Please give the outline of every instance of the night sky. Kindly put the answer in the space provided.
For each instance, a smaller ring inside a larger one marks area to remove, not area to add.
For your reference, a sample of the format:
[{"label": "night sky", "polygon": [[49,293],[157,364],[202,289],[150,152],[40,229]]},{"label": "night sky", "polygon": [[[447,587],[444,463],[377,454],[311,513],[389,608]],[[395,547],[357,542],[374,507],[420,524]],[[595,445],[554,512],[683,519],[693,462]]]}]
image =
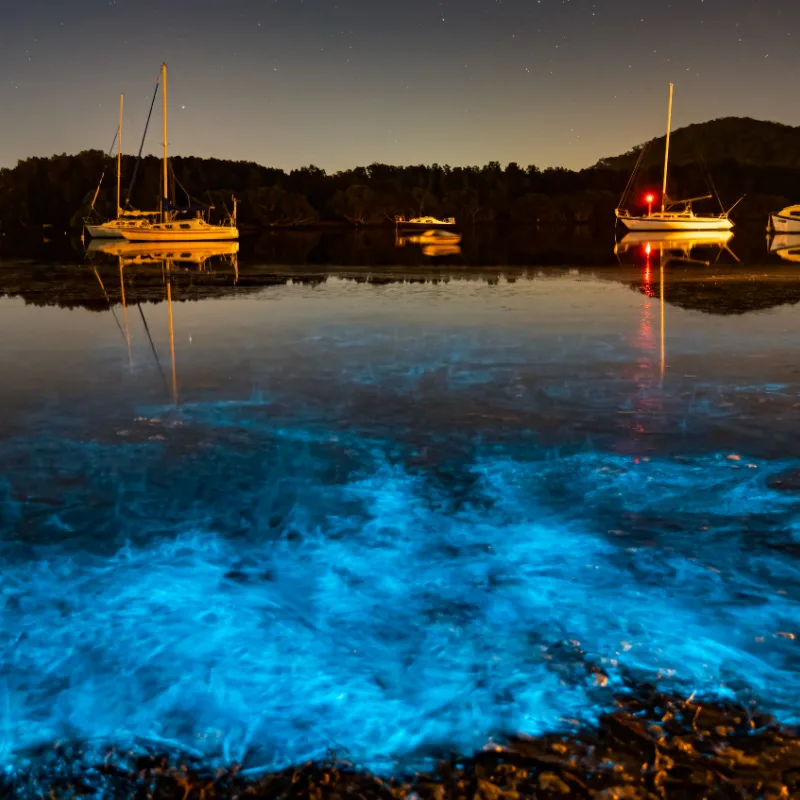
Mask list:
[{"label": "night sky", "polygon": [[[749,116],[800,125],[796,81],[800,68],[800,2],[794,0],[340,0],[21,0],[0,0],[0,166],[12,166],[23,157],[110,147],[117,122],[119,91],[126,95],[125,151],[136,151],[161,61],[169,63],[170,143],[172,154],[252,160],[286,169],[313,163],[330,171],[378,161],[390,163],[483,164],[491,160],[580,168],[664,132],[668,81],[676,83],[674,127],[727,115]],[[160,141],[160,112],[148,140],[148,151],[156,152]]]}]

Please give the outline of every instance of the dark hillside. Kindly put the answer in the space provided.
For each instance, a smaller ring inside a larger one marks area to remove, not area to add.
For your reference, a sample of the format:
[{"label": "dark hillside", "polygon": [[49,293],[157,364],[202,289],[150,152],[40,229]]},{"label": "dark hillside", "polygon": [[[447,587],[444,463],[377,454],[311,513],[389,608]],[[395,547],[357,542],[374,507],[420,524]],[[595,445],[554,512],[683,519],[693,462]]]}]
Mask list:
[{"label": "dark hillside", "polygon": [[[763,167],[800,169],[800,128],[773,122],[757,120],[750,118],[727,117],[684,127],[672,132],[670,150],[670,163],[676,165],[687,165],[702,159],[708,162],[734,161],[741,165]],[[596,166],[609,169],[630,171],[635,164],[643,144],[621,155],[601,159]],[[663,167],[665,135],[650,142],[644,164],[645,167],[654,166]]]}]

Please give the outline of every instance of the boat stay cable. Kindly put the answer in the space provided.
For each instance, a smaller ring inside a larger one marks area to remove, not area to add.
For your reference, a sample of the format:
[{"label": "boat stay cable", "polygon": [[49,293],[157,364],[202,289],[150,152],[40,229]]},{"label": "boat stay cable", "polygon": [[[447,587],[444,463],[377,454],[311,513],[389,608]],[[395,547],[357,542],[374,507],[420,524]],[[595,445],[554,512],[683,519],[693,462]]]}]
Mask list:
[{"label": "boat stay cable", "polygon": [[[93,196],[90,206],[90,213],[94,211],[97,198],[99,194],[103,179],[107,170],[107,164],[103,168],[98,184]],[[119,133],[119,129],[117,129],[114,136],[111,146],[105,154],[106,158],[111,158]]]},{"label": "boat stay cable", "polygon": [[93,271],[98,281],[108,306],[124,340],[128,341],[124,331],[117,317],[110,299],[96,266],[92,265]]},{"label": "boat stay cable", "polygon": [[725,209],[715,185],[708,165],[698,145],[690,127],[687,131],[695,156],[699,163],[706,182],[714,197],[719,205],[722,212],[725,213]]},{"label": "boat stay cable", "polygon": [[706,180],[714,196],[717,201],[724,216],[727,217],[736,206],[745,199],[746,195],[742,195],[733,205],[726,209],[717,190],[712,177],[711,172],[700,150],[696,147],[694,139],[692,139],[693,146],[697,157],[700,162],[705,174]]},{"label": "boat stay cable", "polygon": [[648,142],[641,147],[637,161],[631,174],[619,203],[619,207],[623,208],[632,189],[636,178],[641,167],[647,151],[651,143],[652,142]]},{"label": "boat stay cable", "polygon": [[155,358],[156,363],[166,388],[169,389],[166,376],[160,362],[159,356],[151,335],[149,327],[142,309],[141,303],[137,301],[137,306],[141,316],[142,321],[150,343],[151,349]]},{"label": "boat stay cable", "polygon": [[[180,181],[175,174],[172,163],[170,163],[170,175],[174,183],[180,188],[187,198],[187,209],[174,209],[177,210],[203,210],[207,211],[212,208],[214,208],[214,206],[205,203],[198,198],[192,197],[190,193]],[[198,203],[198,207],[192,205],[192,203]]]}]

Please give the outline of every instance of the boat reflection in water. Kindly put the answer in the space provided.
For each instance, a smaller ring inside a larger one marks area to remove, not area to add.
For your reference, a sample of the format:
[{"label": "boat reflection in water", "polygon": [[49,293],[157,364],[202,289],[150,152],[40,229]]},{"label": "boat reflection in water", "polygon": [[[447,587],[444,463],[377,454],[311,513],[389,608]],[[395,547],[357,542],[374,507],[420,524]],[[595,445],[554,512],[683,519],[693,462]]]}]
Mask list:
[{"label": "boat reflection in water", "polygon": [[796,263],[800,263],[800,234],[777,234],[768,241],[768,248],[770,253],[777,255],[783,260]]},{"label": "boat reflection in water", "polygon": [[238,275],[238,263],[237,256],[239,249],[238,241],[173,242],[135,242],[119,239],[108,239],[104,240],[92,240],[87,247],[87,253],[99,253],[123,259],[123,266],[168,262],[174,268],[189,266],[197,267],[199,271],[205,271],[211,259],[222,259],[225,265],[230,265]]},{"label": "boat reflection in water", "polygon": [[717,260],[723,252],[728,252],[738,262],[739,260],[729,247],[729,243],[735,234],[731,231],[675,231],[658,233],[641,231],[628,233],[616,243],[614,251],[618,257],[639,250],[648,256],[652,253],[660,254],[667,262],[675,260],[683,262],[709,266],[713,261],[701,258],[693,258],[695,250],[717,249]]},{"label": "boat reflection in water", "polygon": [[[622,255],[630,255],[634,257],[635,266],[643,268],[641,289],[646,296],[658,300],[660,321],[660,378],[663,383],[666,372],[666,326],[665,322],[666,268],[671,265],[708,266],[717,261],[723,252],[727,252],[739,263],[738,258],[728,245],[734,235],[732,231],[692,231],[646,232],[629,232],[616,245],[614,251],[622,264]],[[715,259],[701,257],[709,252],[718,251]]]},{"label": "boat reflection in water", "polygon": [[[235,241],[216,241],[179,243],[135,242],[119,239],[103,239],[90,242],[87,248],[87,254],[97,253],[117,258],[119,266],[120,295],[123,312],[124,331],[129,361],[132,366],[131,337],[128,321],[124,271],[126,267],[155,266],[160,267],[167,302],[171,366],[171,391],[173,402],[178,404],[177,374],[175,356],[175,342],[172,300],[172,274],[192,270],[206,273],[211,265],[221,262],[224,268],[233,269],[234,284],[238,282],[238,257],[239,243]],[[136,303],[157,364],[161,371],[161,365],[141,304]],[[112,305],[96,267],[93,268],[113,314]]]},{"label": "boat reflection in water", "polygon": [[411,235],[397,235],[395,243],[397,247],[404,247],[410,244],[421,245],[423,255],[431,257],[453,255],[461,255],[461,234],[451,231],[436,229],[430,229]]}]

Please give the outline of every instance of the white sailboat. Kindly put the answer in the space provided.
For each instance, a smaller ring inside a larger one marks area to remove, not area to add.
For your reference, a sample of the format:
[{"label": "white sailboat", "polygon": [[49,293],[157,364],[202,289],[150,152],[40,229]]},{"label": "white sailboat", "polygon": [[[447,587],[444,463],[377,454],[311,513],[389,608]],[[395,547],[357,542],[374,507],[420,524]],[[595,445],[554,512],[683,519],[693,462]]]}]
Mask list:
[{"label": "white sailboat", "polygon": [[[124,229],[137,227],[148,221],[150,217],[155,217],[158,212],[152,212],[133,210],[122,210],[121,205],[121,164],[122,142],[122,130],[124,99],[124,95],[120,94],[120,105],[119,122],[117,132],[117,165],[116,218],[103,223],[85,223],[85,228],[92,239],[122,239]],[[93,208],[100,190],[100,183],[95,193],[92,203]]]},{"label": "white sailboat", "polygon": [[785,208],[780,211],[770,215],[768,230],[780,234],[800,233],[800,205],[793,205]]},{"label": "white sailboat", "polygon": [[616,209],[616,218],[628,229],[634,231],[723,231],[733,229],[733,224],[728,216],[730,209],[718,215],[697,215],[692,209],[692,202],[710,198],[710,195],[679,201],[671,201],[667,194],[667,186],[674,84],[669,84],[669,104],[663,179],[662,201],[660,211],[649,211],[647,215],[640,216],[632,215],[626,210],[621,208]]}]

